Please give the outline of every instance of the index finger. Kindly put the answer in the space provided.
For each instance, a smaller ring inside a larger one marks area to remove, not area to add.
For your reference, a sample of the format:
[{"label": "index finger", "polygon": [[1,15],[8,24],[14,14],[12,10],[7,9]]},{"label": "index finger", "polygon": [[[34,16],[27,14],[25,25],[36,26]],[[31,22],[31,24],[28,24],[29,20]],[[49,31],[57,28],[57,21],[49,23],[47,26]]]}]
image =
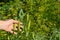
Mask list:
[{"label": "index finger", "polygon": [[17,20],[13,20],[13,23],[18,23],[18,21]]},{"label": "index finger", "polygon": [[17,23],[20,22],[20,24],[24,24],[22,22],[15,20],[13,20],[13,23],[19,24]]}]

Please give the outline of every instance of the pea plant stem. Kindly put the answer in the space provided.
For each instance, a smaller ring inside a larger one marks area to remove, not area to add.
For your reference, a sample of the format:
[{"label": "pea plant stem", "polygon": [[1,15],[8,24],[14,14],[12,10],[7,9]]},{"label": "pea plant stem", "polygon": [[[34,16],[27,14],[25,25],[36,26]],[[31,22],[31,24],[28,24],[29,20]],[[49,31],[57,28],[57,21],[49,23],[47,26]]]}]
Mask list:
[{"label": "pea plant stem", "polygon": [[29,13],[27,13],[27,23],[29,20]]}]

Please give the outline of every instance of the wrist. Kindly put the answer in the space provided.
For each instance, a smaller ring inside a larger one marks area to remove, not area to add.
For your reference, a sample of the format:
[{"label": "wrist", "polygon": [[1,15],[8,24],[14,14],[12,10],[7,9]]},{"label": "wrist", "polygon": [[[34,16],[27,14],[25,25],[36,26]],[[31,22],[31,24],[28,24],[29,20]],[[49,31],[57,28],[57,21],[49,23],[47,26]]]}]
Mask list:
[{"label": "wrist", "polygon": [[5,26],[4,28],[4,25],[0,24],[0,30],[4,30]]},{"label": "wrist", "polygon": [[3,30],[4,27],[3,24],[4,21],[1,21],[0,19],[0,30]]},{"label": "wrist", "polygon": [[4,29],[2,28],[4,27],[0,26],[0,30]]}]

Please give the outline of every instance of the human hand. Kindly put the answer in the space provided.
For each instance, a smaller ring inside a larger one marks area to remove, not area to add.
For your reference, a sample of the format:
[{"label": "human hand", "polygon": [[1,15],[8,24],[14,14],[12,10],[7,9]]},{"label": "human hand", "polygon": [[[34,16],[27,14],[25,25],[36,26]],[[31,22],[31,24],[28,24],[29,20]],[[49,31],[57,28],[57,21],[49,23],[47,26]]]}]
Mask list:
[{"label": "human hand", "polygon": [[[12,29],[13,31],[13,26],[14,22],[16,25],[17,26],[18,22],[18,21],[11,19],[10,20],[2,21],[0,21],[0,29],[3,30],[7,31],[8,32],[13,33]],[[23,28],[23,24],[21,23],[20,22],[21,28]],[[17,33],[15,32],[14,32],[15,35]],[[17,27],[16,27],[15,31],[16,29],[17,31]],[[19,30],[22,31],[22,29]]]}]

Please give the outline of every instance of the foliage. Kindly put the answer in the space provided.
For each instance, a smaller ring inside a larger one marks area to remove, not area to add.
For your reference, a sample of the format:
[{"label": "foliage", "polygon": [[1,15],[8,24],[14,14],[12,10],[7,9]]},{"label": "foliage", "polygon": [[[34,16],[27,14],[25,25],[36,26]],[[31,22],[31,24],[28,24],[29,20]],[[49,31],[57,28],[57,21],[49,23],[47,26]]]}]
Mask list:
[{"label": "foliage", "polygon": [[4,20],[12,18],[13,19],[22,21],[24,25],[23,31],[22,32],[18,32],[17,35],[11,34],[8,32],[2,31],[1,29],[0,34],[0,40],[60,40],[60,2],[57,0],[11,0],[7,1],[8,0],[0,2],[0,20]]}]

